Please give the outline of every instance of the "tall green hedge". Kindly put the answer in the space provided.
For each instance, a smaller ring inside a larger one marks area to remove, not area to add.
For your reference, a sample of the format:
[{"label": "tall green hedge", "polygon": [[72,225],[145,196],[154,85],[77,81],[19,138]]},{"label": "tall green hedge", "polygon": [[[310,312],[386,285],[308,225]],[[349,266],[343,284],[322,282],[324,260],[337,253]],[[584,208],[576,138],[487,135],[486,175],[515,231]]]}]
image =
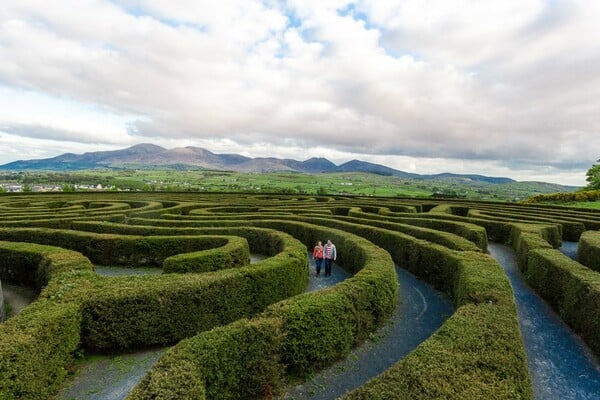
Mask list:
[{"label": "tall green hedge", "polygon": [[587,231],[582,234],[579,241],[578,252],[577,258],[579,262],[591,269],[598,271],[600,271],[600,231]]},{"label": "tall green hedge", "polygon": [[557,311],[561,318],[577,332],[597,355],[600,355],[600,274],[587,268],[554,249],[550,243],[556,239],[557,233],[551,226],[537,226],[514,224],[511,246],[517,251],[517,258],[518,264],[528,283]]},{"label": "tall green hedge", "polygon": [[[0,398],[13,399],[45,399],[59,387],[67,373],[67,367],[72,361],[72,353],[78,348],[80,341],[81,314],[77,304],[59,304],[56,300],[61,293],[45,289],[42,295],[42,299],[35,302],[19,314],[0,325]],[[50,281],[62,281],[63,277],[70,273],[80,271],[90,273],[93,268],[88,259],[74,252],[50,246],[34,245],[27,243],[0,242],[0,271],[9,279],[15,278],[18,283],[30,285],[39,290]]]},{"label": "tall green hedge", "polygon": [[578,333],[596,354],[600,356],[600,274],[585,267],[571,259],[557,250],[549,249],[536,249],[529,252],[528,256],[526,277],[529,284],[533,286],[540,295],[558,312],[562,319]]},{"label": "tall green hedge", "polygon": [[438,219],[439,215],[427,213],[423,214],[398,216],[383,217],[379,215],[365,213],[355,207],[349,210],[348,216],[357,218],[377,220],[387,222],[393,222],[445,232],[451,233],[465,238],[474,243],[482,250],[486,249],[487,245],[487,235],[486,230],[479,226],[469,222],[465,217],[454,217],[452,220],[446,215],[441,216],[445,219]]},{"label": "tall green hedge", "polygon": [[217,248],[189,253],[180,254],[168,257],[164,261],[162,265],[165,273],[174,272],[178,273],[201,272],[207,272],[244,266],[249,263],[250,253],[248,243],[246,239],[238,237],[231,237],[224,246]]},{"label": "tall green hedge", "polygon": [[[15,318],[0,326],[0,398],[47,398],[60,384],[72,359],[71,354],[81,345],[92,349],[108,351],[176,342],[184,337],[261,312],[269,304],[303,291],[307,281],[307,254],[303,245],[283,233],[254,229],[255,241],[263,240],[263,246],[276,254],[272,257],[252,266],[203,274],[105,278],[94,274],[90,262],[79,254],[77,263],[67,257],[77,253],[61,249],[55,254],[38,254],[52,247],[25,243],[18,244],[10,243],[0,247],[13,256],[2,258],[7,263],[2,269],[28,282],[35,277],[50,277],[38,300]],[[16,263],[14,255],[22,250],[21,261]],[[26,268],[27,273],[15,272],[17,267]],[[63,262],[53,264],[52,257]]]},{"label": "tall green hedge", "polygon": [[[445,283],[453,289],[456,311],[437,332],[407,356],[383,373],[344,397],[345,400],[370,399],[531,399],[532,395],[524,351],[510,285],[500,266],[488,256],[467,252],[457,254],[434,245],[434,251],[446,260],[442,265],[450,277]],[[414,271],[422,274],[428,270],[419,268]]]},{"label": "tall green hedge", "polygon": [[[197,336],[170,349],[132,393],[130,399],[172,398],[176,396],[183,398],[202,398],[200,393],[206,391],[206,398],[233,399],[255,398],[260,394],[268,394],[279,385],[283,373],[305,376],[316,369],[324,366],[347,354],[353,345],[365,339],[368,334],[383,323],[394,309],[398,287],[392,261],[387,253],[365,240],[340,231],[303,223],[284,221],[264,221],[266,225],[288,233],[310,244],[318,238],[329,237],[335,242],[340,255],[347,254],[338,259],[349,270],[357,272],[354,277],[328,290],[304,294],[287,299],[273,305],[256,320],[240,321]],[[246,340],[248,331],[255,332],[254,323],[269,332],[281,332],[281,334],[253,335],[251,340]],[[222,338],[236,344],[236,350],[213,350],[222,345]],[[203,382],[206,389],[198,389],[197,382]],[[249,359],[241,355],[251,354]]]},{"label": "tall green hedge", "polygon": [[103,234],[43,228],[0,228],[0,239],[15,241],[31,242],[54,245],[64,248],[78,251],[89,257],[92,262],[103,265],[149,265],[160,267],[166,258],[177,254],[210,249],[217,247],[225,246],[230,238],[216,236],[180,236],[176,237],[162,236],[141,236],[110,234]]},{"label": "tall green hedge", "polygon": [[[402,234],[372,227],[356,226],[355,233],[373,239],[385,248],[405,248],[403,252],[392,251],[402,262],[406,256],[411,259],[411,270],[453,293],[458,310],[437,334],[420,346],[418,350],[409,356],[411,361],[397,364],[381,382],[381,388],[363,387],[354,395],[360,398],[396,398],[404,390],[408,390],[406,398],[432,397],[443,398],[532,398],[523,347],[510,286],[502,270],[490,257],[473,252],[456,252],[404,235],[405,245],[400,246]],[[360,327],[361,323],[366,327],[373,325],[366,313],[357,320],[350,304],[363,304],[362,308],[369,310],[368,304],[378,304],[378,296],[372,297],[367,293],[377,293],[360,282],[367,278],[363,274],[355,287],[352,279],[338,285],[342,290],[331,289],[322,293],[298,296],[273,305],[267,315],[282,321],[284,337],[282,360],[293,374],[303,375],[313,368],[326,365],[337,355],[346,353],[355,336],[353,332],[358,328],[360,338],[369,330]],[[132,399],[150,399],[154,395],[147,389],[160,384],[154,376],[141,384]],[[269,224],[283,231],[286,224],[299,235],[296,223],[278,221],[256,221],[255,224]],[[367,273],[372,286],[382,279],[364,267],[359,274]],[[354,298],[350,303],[346,298],[349,294]],[[162,370],[162,382],[168,382]],[[239,398],[251,398],[239,392]],[[178,376],[178,368],[174,367],[174,376]],[[420,384],[414,385],[416,376]],[[179,365],[171,360],[173,366]],[[229,398],[216,396],[211,398]]]}]

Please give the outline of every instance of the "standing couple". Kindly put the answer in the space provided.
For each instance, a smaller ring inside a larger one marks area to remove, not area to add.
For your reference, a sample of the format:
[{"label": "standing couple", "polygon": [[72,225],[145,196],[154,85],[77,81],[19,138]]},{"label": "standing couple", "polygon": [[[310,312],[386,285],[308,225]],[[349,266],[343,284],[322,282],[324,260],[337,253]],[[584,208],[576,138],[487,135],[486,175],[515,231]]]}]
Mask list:
[{"label": "standing couple", "polygon": [[322,265],[324,259],[325,263],[325,277],[331,276],[331,268],[332,262],[336,260],[337,253],[336,252],[336,246],[330,241],[332,240],[328,240],[324,247],[321,241],[318,241],[317,245],[313,248],[313,259],[315,260],[316,268],[316,276],[319,277]]}]

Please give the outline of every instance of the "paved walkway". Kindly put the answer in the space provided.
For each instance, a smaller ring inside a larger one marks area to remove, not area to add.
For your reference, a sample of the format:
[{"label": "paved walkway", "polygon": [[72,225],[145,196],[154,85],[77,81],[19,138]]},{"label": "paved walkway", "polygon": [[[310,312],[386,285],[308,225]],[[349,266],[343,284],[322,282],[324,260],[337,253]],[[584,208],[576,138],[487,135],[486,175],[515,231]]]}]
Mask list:
[{"label": "paved walkway", "polygon": [[[99,355],[90,357],[78,366],[76,375],[67,383],[57,398],[67,400],[75,399],[82,400],[121,400],[126,398],[133,388],[145,375],[164,352],[164,348],[152,349],[138,352],[113,356]],[[99,275],[108,276],[115,276],[149,274],[162,274],[162,268],[135,268],[96,266],[96,271]],[[344,280],[350,275],[335,265],[331,277],[326,278],[322,277],[318,278],[311,276],[307,291],[320,289]],[[269,257],[259,254],[251,254],[251,264],[261,261]]]},{"label": "paved walkway", "polygon": [[541,400],[562,400],[566,399],[587,400],[600,400],[600,366],[583,342],[524,281],[517,267],[515,254],[513,250],[506,246],[490,243],[488,247],[489,252],[504,268],[513,288],[518,312],[518,316],[528,360],[528,365],[533,385],[534,398]]},{"label": "paved walkway", "polygon": [[[384,371],[409,353],[438,329],[453,312],[451,301],[444,295],[403,269],[396,267],[399,283],[398,305],[389,322],[372,336],[372,340],[368,340],[362,345],[352,351],[349,356],[325,370],[317,374],[308,382],[288,389],[282,398],[287,399],[296,399],[327,400],[336,398],[362,385],[367,381]],[[336,277],[335,268],[332,272],[332,277]]]},{"label": "paved walkway", "polygon": [[559,249],[561,252],[569,257],[574,260],[577,260],[578,246],[579,242],[570,242],[564,241],[563,240],[562,245]]}]

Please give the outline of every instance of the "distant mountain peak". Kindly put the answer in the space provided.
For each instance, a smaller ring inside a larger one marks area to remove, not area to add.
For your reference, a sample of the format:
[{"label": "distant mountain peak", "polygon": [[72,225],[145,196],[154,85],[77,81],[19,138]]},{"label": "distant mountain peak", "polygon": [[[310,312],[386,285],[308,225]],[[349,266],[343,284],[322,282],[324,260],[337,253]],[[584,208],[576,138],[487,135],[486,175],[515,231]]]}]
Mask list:
[{"label": "distant mountain peak", "polygon": [[140,143],[142,144],[137,144],[129,147],[123,150],[125,150],[136,151],[149,153],[153,153],[165,151],[166,149],[160,146],[154,144],[148,143]]},{"label": "distant mountain peak", "polygon": [[434,175],[422,175],[401,171],[382,165],[354,159],[338,166],[326,158],[320,157],[312,157],[304,161],[266,157],[251,158],[236,154],[217,154],[201,147],[190,146],[168,149],[149,143],[141,143],[121,150],[90,152],[82,154],[66,153],[56,157],[39,160],[22,160],[13,162],[0,166],[0,170],[59,170],[63,171],[112,167],[139,167],[147,166],[151,167],[188,166],[195,168],[244,172],[265,172],[286,171],[306,173],[347,172],[359,172],[398,177],[406,179],[425,179],[474,181],[498,184],[514,182],[511,178],[500,178],[471,174],[458,174],[446,173]]}]

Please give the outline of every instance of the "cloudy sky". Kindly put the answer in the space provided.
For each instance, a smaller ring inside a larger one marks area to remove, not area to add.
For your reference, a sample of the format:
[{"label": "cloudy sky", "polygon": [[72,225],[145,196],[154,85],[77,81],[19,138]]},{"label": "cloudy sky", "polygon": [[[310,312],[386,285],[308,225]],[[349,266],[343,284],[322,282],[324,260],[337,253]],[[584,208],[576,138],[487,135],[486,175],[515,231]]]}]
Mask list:
[{"label": "cloudy sky", "polygon": [[600,156],[600,1],[580,0],[484,0],[470,1],[428,0],[290,0],[286,1],[222,0],[1,0],[0,5],[0,164],[20,159],[43,158],[65,153],[115,149],[147,142],[169,147],[196,145],[218,153],[233,152],[251,156],[274,156],[301,159],[322,155],[337,163],[357,158],[419,173],[452,172],[481,174],[580,185],[585,184],[585,172]]}]

